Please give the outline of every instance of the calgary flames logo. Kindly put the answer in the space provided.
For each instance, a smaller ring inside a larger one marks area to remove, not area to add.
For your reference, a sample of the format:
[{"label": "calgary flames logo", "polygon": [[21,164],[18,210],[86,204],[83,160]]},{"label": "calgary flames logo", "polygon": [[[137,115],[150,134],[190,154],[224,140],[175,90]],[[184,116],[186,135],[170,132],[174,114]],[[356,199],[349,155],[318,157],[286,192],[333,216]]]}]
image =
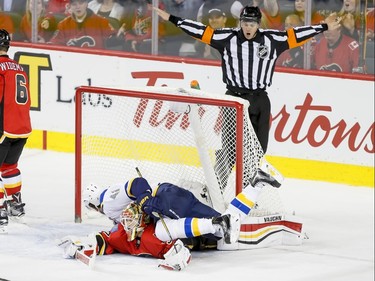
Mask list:
[{"label": "calgary flames logo", "polygon": [[71,39],[67,42],[68,47],[69,46],[82,47],[95,47],[95,39],[90,36],[82,36],[82,37]]},{"label": "calgary flames logo", "polygon": [[320,67],[320,70],[330,71],[339,72],[343,72],[342,68],[340,67],[341,66],[335,63],[331,63],[333,64],[324,65]]}]

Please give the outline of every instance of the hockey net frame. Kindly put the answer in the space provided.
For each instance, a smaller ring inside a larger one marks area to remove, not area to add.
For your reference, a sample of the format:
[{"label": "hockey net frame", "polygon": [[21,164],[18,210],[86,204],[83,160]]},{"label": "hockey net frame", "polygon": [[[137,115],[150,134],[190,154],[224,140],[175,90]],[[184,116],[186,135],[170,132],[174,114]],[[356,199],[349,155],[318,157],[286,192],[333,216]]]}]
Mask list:
[{"label": "hockey net frame", "polygon": [[[248,132],[255,137],[246,108],[250,105],[246,101],[240,98],[205,94],[205,92],[191,89],[178,89],[166,87],[148,87],[140,89],[117,89],[86,86],[76,87],[75,102],[76,117],[75,142],[75,222],[82,222],[82,189],[87,182],[83,183],[82,178],[82,166],[83,162],[82,157],[82,139],[83,135],[82,126],[82,118],[84,101],[83,94],[109,95],[115,97],[124,97],[148,100],[151,99],[156,101],[169,102],[177,102],[184,105],[188,104],[193,109],[198,106],[210,106],[231,108],[235,110],[236,122],[236,139],[235,144],[236,154],[234,176],[234,191],[228,196],[232,197],[242,191],[244,184],[244,128],[245,124]],[[251,170],[247,175],[247,182],[250,173],[258,166],[263,154],[256,136],[252,141],[252,145],[255,146],[255,154],[251,164]],[[225,207],[225,202],[220,203],[217,198],[217,194],[210,194],[213,207],[219,211],[222,212]],[[198,122],[199,117],[189,114],[191,123]],[[210,190],[209,192],[217,193],[221,190]],[[111,184],[109,178],[106,184]]]}]

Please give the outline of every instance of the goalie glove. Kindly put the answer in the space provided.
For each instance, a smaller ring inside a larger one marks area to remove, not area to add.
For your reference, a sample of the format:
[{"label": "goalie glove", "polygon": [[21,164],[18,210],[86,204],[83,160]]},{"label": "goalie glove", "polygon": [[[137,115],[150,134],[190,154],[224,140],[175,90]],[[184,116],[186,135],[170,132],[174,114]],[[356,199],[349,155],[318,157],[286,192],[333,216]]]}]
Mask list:
[{"label": "goalie glove", "polygon": [[161,267],[165,269],[171,270],[180,271],[186,268],[190,262],[192,257],[190,252],[188,248],[186,248],[181,240],[176,240],[174,245],[173,246],[164,256],[164,260],[159,260],[159,264],[158,267]]},{"label": "goalie glove", "polygon": [[89,235],[88,237],[84,237],[80,238],[73,236],[67,236],[61,239],[61,240],[58,245],[59,247],[63,249],[63,258],[69,259],[72,258],[72,259],[76,258],[76,255],[78,251],[83,252],[86,256],[90,257],[94,254],[96,254],[96,248],[97,244],[96,240],[95,235]]}]

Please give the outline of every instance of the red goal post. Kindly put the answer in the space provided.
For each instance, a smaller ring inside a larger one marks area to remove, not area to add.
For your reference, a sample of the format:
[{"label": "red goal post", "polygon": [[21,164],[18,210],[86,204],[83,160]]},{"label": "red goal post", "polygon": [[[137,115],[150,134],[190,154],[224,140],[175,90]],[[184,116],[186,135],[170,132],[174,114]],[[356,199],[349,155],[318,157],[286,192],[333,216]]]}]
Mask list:
[{"label": "red goal post", "polygon": [[229,96],[211,94],[200,90],[163,87],[149,87],[127,90],[85,86],[76,88],[75,101],[76,120],[75,143],[75,222],[82,222],[82,189],[91,182],[103,186],[120,182],[124,182],[137,175],[134,167],[138,167],[151,184],[166,181],[179,185],[187,183],[188,188],[205,187],[214,208],[222,212],[230,201],[247,183],[254,169],[258,166],[263,154],[248,117],[248,102],[242,99]]}]

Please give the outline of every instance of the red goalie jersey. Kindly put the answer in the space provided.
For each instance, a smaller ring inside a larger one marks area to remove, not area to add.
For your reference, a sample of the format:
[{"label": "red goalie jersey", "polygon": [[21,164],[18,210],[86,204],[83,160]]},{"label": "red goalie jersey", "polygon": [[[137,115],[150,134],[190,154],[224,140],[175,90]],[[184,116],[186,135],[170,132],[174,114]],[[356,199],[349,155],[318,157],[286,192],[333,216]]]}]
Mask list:
[{"label": "red goalie jersey", "polygon": [[155,233],[155,225],[152,223],[146,226],[141,236],[131,241],[128,241],[128,237],[126,232],[121,224],[117,224],[114,229],[111,230],[111,232],[107,232],[103,231],[96,235],[97,243],[97,255],[106,255],[116,253],[120,253],[138,256],[153,257],[163,259],[164,256],[173,245],[174,241],[172,243],[168,242],[163,242],[156,238]]}]

